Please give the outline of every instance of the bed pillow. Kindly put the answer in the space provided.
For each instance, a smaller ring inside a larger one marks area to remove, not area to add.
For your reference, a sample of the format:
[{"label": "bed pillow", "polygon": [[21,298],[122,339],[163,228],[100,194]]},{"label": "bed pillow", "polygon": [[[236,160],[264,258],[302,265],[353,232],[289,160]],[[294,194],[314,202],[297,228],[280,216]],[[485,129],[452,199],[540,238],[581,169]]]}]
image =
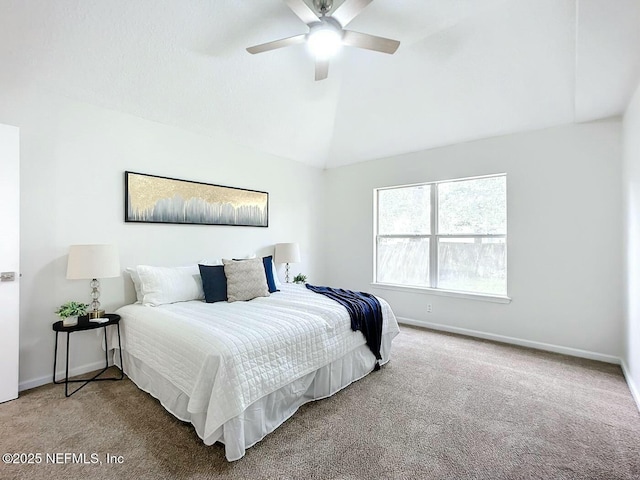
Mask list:
[{"label": "bed pillow", "polygon": [[222,264],[221,260],[219,259],[205,259],[198,262],[199,266],[200,265],[210,266],[217,265],[221,266]]},{"label": "bed pillow", "polygon": [[204,299],[204,293],[199,269],[197,265],[182,267],[158,267],[139,265],[137,269],[141,284],[141,291],[143,295],[142,304],[150,306],[157,306],[170,303],[174,303],[183,301],[200,300]]},{"label": "bed pillow", "polygon": [[272,258],[272,270],[274,282],[275,287],[278,292],[281,288],[281,283],[279,279],[277,270],[275,264],[275,263]]},{"label": "bed pillow", "polygon": [[[279,291],[280,286],[272,256],[268,256],[266,257],[262,257],[267,285],[270,293],[273,293]],[[254,255],[249,258],[234,258],[233,261],[244,261],[248,259],[252,259],[257,257]]]},{"label": "bed pillow", "polygon": [[137,271],[137,267],[128,267],[124,270],[129,274],[134,286],[137,300],[136,303],[142,303],[143,299],[143,295],[142,290],[140,278]]},{"label": "bed pillow", "polygon": [[227,283],[223,265],[217,265],[213,266],[200,264],[199,268],[202,281],[205,299],[206,303],[213,303],[223,301],[227,301]]},{"label": "bed pillow", "polygon": [[278,287],[277,287],[275,282],[273,264],[273,260],[272,256],[267,256],[262,258],[268,287],[270,293],[274,292],[279,291]]},{"label": "bed pillow", "polygon": [[247,301],[259,297],[264,297],[269,296],[269,291],[267,283],[263,260],[260,258],[239,261],[229,260],[223,259],[224,271],[227,282],[227,294],[228,302],[243,301]]}]

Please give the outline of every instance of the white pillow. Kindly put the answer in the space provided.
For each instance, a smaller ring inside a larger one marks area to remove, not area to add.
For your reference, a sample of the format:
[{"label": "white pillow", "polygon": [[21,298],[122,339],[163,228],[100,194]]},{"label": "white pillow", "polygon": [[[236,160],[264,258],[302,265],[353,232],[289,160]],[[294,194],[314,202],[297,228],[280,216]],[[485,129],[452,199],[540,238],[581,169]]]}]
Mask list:
[{"label": "white pillow", "polygon": [[198,265],[183,267],[157,267],[142,265],[137,266],[137,272],[140,279],[141,291],[143,296],[142,303],[148,306],[153,306],[184,301],[196,300],[200,300],[204,299],[204,292]]},{"label": "white pillow", "polygon": [[129,274],[134,285],[137,300],[136,303],[142,303],[143,297],[140,278],[137,271],[137,267],[128,267],[124,270]]},{"label": "white pillow", "polygon": [[[233,260],[237,261],[239,260],[256,259],[257,257],[258,256],[254,253],[255,254],[251,254],[243,256],[235,256],[234,255]],[[225,260],[226,259],[222,259],[223,264]]]},{"label": "white pillow", "polygon": [[213,266],[222,265],[222,261],[219,259],[206,259],[199,261],[198,264],[208,266]]},{"label": "white pillow", "polygon": [[277,290],[280,290],[281,289],[281,285],[275,263],[272,257],[272,270],[275,286]]}]

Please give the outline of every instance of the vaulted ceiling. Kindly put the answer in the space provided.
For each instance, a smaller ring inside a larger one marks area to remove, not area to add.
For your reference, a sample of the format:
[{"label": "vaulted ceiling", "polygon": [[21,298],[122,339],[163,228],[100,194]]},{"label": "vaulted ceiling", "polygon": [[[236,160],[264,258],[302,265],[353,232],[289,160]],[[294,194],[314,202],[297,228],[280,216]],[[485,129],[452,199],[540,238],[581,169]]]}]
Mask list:
[{"label": "vaulted ceiling", "polygon": [[252,148],[322,167],[331,167],[476,139],[622,114],[640,78],[640,0],[375,0],[349,25],[350,29],[401,40],[402,44],[394,56],[345,47],[331,64],[327,81],[314,82],[314,63],[304,44],[251,56],[244,49],[248,46],[306,32],[308,28],[279,0],[4,0],[0,4],[0,82],[34,85],[83,101],[199,132],[215,132]]}]

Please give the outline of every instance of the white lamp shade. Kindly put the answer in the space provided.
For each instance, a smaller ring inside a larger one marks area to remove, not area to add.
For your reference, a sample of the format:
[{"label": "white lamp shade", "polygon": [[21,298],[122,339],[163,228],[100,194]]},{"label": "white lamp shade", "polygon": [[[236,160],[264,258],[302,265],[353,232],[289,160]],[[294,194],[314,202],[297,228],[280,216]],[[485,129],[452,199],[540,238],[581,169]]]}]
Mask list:
[{"label": "white lamp shade", "polygon": [[117,277],[121,275],[118,248],[114,245],[71,245],[69,252],[66,279],[95,279]]},{"label": "white lamp shade", "polygon": [[280,243],[275,245],[275,256],[274,261],[277,263],[295,263],[300,262],[300,254],[299,245],[296,243]]}]

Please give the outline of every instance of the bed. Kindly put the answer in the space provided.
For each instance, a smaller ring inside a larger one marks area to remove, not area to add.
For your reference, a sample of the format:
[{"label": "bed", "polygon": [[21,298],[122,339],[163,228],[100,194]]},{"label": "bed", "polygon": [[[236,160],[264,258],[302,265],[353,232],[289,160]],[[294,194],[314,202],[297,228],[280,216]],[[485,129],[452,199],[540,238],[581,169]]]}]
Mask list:
[{"label": "bed", "polygon": [[[118,351],[114,356],[119,366],[139,388],[157,398],[166,409],[180,420],[192,423],[199,437],[208,445],[224,443],[226,460],[235,461],[243,457],[246,449],[254,445],[288,419],[304,403],[328,397],[371,372],[376,362],[361,332],[351,330],[349,316],[345,308],[333,300],[308,290],[302,285],[283,284],[278,292],[246,302],[206,303],[200,300],[186,301],[151,307],[138,304],[128,305],[116,310],[121,317],[123,366],[119,364]],[[387,302],[380,298],[383,320],[380,366],[389,360],[392,339],[399,333],[397,321]],[[384,378],[384,369],[377,374]]]}]

